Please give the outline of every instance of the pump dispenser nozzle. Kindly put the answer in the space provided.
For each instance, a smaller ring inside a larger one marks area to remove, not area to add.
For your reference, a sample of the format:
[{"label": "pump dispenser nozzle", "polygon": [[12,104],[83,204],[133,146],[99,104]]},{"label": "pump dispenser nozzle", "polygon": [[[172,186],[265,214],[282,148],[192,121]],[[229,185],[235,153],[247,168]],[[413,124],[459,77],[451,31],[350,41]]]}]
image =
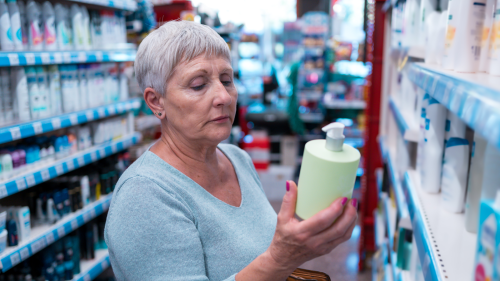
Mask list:
[{"label": "pump dispenser nozzle", "polygon": [[344,134],[343,136],[343,131],[345,127],[345,125],[341,123],[337,122],[334,122],[322,128],[323,131],[327,133],[326,142],[325,147],[329,150],[333,151],[338,152],[343,150],[343,145],[345,138]]}]

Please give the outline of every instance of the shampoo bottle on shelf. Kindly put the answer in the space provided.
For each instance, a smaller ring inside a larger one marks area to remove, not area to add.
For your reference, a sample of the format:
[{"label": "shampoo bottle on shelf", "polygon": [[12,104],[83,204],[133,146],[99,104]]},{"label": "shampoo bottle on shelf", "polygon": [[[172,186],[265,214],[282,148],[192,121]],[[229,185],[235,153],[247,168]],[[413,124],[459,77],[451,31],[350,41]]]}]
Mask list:
[{"label": "shampoo bottle on shelf", "polygon": [[[446,69],[453,70],[456,58],[455,52],[456,50],[456,42],[457,28],[460,20],[458,15],[460,4],[464,1],[460,0],[450,0],[448,6],[448,21],[447,23],[445,40],[444,55],[442,63],[443,68]],[[464,30],[458,30],[459,33]]]},{"label": "shampoo bottle on shelf", "polygon": [[28,39],[30,50],[39,51],[43,50],[43,35],[41,30],[40,19],[41,12],[38,4],[33,1],[29,1],[26,7],[27,17],[29,28],[28,35],[29,33]]},{"label": "shampoo bottle on shelf", "polygon": [[49,87],[50,93],[50,111],[52,115],[58,115],[63,112],[62,108],[61,85],[61,80],[57,65],[49,65],[48,68]]},{"label": "shampoo bottle on shelf", "polygon": [[2,51],[10,51],[14,50],[14,44],[11,32],[11,21],[7,4],[6,5],[5,0],[0,0],[0,46]]},{"label": "shampoo bottle on shelf", "polygon": [[298,183],[298,195],[296,207],[296,214],[303,219],[309,218],[320,211],[328,207],[336,198],[345,197],[351,198],[360,158],[360,152],[351,146],[344,143],[345,136],[343,134],[344,124],[336,122],[323,127],[323,131],[327,133],[326,140],[314,140],[310,141],[306,144]]},{"label": "shampoo bottle on shelf", "polygon": [[16,0],[7,0],[7,3],[9,11],[11,23],[11,32],[12,38],[14,45],[15,50],[19,50],[17,51],[23,50],[22,33],[20,15],[18,6],[16,2]]},{"label": "shampoo bottle on shelf", "polygon": [[43,34],[44,46],[45,50],[57,50],[56,32],[55,19],[55,15],[54,10],[50,2],[47,1],[43,3],[42,10],[44,31]]},{"label": "shampoo bottle on shelf", "polygon": [[481,41],[481,50],[479,66],[479,72],[488,72],[489,68],[489,55],[490,51],[489,51],[491,39],[492,29],[494,21],[495,12],[496,0],[487,0],[486,7],[485,18],[483,27],[483,31]]},{"label": "shampoo bottle on shelf", "polygon": [[473,233],[477,233],[478,228],[479,208],[483,178],[483,173],[485,161],[485,156],[487,144],[487,140],[478,134],[476,133],[474,136],[473,148],[472,149],[469,173],[468,184],[470,187],[467,193],[465,208],[465,226],[467,231]]},{"label": "shampoo bottle on shelf", "polygon": [[56,35],[57,45],[59,50],[66,50],[70,48],[69,28],[66,22],[66,18],[65,9],[61,4],[56,4],[54,9],[55,14],[56,28]]},{"label": "shampoo bottle on shelf", "polygon": [[23,67],[12,67],[11,72],[13,92],[15,92],[17,103],[17,113],[19,121],[23,122],[31,120],[30,109],[30,105],[28,89],[27,81],[25,71]]},{"label": "shampoo bottle on shelf", "polygon": [[22,40],[23,46],[23,50],[27,50],[29,49],[28,40],[28,25],[26,15],[26,7],[23,1],[18,1],[17,3],[19,11],[20,16],[21,28]]},{"label": "shampoo bottle on shelf", "polygon": [[493,21],[493,25],[492,32],[490,40],[489,61],[489,74],[497,76],[500,76],[500,8],[500,0],[497,0],[496,4],[496,8],[495,15]]}]

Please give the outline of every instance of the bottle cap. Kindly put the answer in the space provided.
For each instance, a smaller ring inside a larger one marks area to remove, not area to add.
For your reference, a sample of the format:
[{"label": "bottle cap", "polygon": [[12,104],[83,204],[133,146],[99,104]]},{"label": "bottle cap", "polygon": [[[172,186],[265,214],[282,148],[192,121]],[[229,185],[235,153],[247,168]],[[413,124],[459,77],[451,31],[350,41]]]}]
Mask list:
[{"label": "bottle cap", "polygon": [[326,141],[326,145],[325,145],[327,149],[338,152],[343,150],[343,145],[345,137],[343,134],[343,131],[345,127],[345,125],[339,122],[334,122],[322,128],[323,131],[327,133]]}]

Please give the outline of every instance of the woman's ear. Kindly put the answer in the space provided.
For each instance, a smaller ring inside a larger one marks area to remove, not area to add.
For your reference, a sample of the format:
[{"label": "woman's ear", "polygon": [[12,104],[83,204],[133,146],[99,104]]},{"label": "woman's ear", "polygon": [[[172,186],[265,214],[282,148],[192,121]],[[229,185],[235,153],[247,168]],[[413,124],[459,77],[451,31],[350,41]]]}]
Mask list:
[{"label": "woman's ear", "polygon": [[157,118],[162,119],[165,117],[164,100],[162,95],[152,88],[149,87],[145,89],[144,94],[144,99],[149,108],[153,111]]}]

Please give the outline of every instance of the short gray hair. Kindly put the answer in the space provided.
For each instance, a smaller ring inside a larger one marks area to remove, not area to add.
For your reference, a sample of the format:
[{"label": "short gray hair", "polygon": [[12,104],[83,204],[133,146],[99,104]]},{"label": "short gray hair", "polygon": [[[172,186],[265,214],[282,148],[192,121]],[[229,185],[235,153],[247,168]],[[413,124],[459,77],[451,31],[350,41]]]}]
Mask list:
[{"label": "short gray hair", "polygon": [[189,21],[171,21],[164,24],[150,34],[143,40],[138,49],[134,65],[136,77],[143,92],[147,87],[151,87],[163,95],[166,94],[167,82],[174,72],[176,66],[182,62],[187,62],[203,54],[208,57],[217,56],[221,56],[231,62],[229,47],[218,33],[208,26]]}]

